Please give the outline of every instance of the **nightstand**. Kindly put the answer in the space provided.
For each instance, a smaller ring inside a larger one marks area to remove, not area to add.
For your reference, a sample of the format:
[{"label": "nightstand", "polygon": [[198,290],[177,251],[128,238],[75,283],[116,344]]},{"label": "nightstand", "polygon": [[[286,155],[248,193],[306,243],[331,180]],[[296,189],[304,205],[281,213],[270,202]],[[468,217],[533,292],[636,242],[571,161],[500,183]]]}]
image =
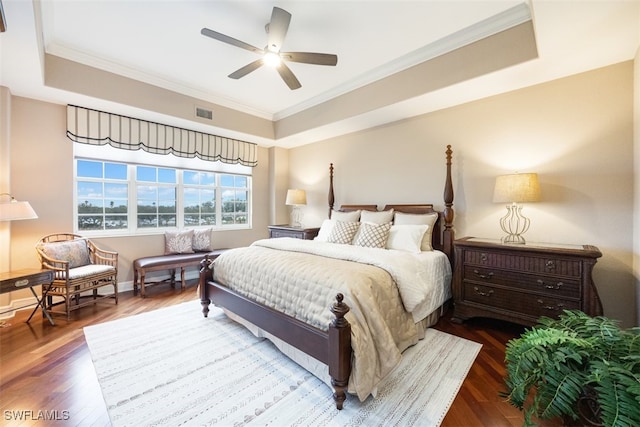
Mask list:
[{"label": "nightstand", "polygon": [[595,246],[530,243],[524,244],[503,244],[498,240],[467,237],[454,241],[455,256],[453,284],[454,306],[453,321],[460,323],[472,317],[489,317],[530,326],[536,324],[539,316],[556,317],[566,309],[579,309],[592,316],[602,315],[602,305],[592,278],[592,270],[601,253]]},{"label": "nightstand", "polygon": [[295,227],[288,225],[272,225],[268,226],[269,230],[269,237],[272,238],[289,237],[308,240],[312,240],[317,236],[319,231],[319,227],[306,228],[304,227]]}]

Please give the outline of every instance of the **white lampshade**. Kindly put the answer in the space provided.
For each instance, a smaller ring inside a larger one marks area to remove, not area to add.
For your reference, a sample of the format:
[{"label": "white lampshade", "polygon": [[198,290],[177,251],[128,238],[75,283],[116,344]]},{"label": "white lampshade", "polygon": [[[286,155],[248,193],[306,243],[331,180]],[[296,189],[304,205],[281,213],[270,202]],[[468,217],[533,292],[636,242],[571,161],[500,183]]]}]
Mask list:
[{"label": "white lampshade", "polygon": [[289,189],[287,193],[286,200],[286,205],[294,205],[292,206],[301,205],[306,205],[307,203],[306,198],[306,194],[305,190],[297,189]]},{"label": "white lampshade", "polygon": [[537,173],[522,173],[520,174],[512,174],[499,176],[496,178],[493,198],[493,202],[500,203],[504,202],[509,203],[535,202],[540,201],[541,195]]},{"label": "white lampshade", "polygon": [[20,202],[6,193],[2,194],[10,197],[10,201],[4,202],[0,202],[0,221],[7,221],[39,218],[29,203],[25,201]]}]

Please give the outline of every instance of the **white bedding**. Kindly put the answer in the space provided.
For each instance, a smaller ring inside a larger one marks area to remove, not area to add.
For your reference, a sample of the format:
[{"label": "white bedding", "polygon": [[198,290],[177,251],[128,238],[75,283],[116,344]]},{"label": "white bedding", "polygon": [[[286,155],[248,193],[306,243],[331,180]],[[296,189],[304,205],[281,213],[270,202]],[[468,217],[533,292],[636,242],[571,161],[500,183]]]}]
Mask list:
[{"label": "white bedding", "polygon": [[351,310],[346,317],[352,326],[352,347],[353,351],[352,370],[348,391],[357,394],[361,401],[374,392],[377,385],[398,363],[404,350],[420,338],[416,322],[442,305],[450,296],[451,269],[447,258],[443,253],[435,251],[416,254],[392,250],[367,248],[288,238],[259,240],[251,246],[228,251],[217,258],[214,264],[214,280],[254,300],[326,331],[332,316],[328,308],[335,300],[336,293],[343,293]]},{"label": "white bedding", "polygon": [[416,253],[396,250],[373,248],[289,238],[279,239],[268,239],[256,241],[251,245],[275,249],[308,253],[332,258],[352,261],[379,267],[387,271],[393,278],[397,285],[406,311],[411,312],[416,323],[421,320],[451,297],[451,268],[449,260],[443,252],[437,251],[427,251]]}]

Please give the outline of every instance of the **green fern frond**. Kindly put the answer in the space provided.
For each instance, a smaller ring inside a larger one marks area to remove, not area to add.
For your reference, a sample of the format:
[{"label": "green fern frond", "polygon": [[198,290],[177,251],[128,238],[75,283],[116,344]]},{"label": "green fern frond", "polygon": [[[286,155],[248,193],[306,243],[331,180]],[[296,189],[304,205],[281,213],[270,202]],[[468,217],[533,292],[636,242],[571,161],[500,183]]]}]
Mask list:
[{"label": "green fern frond", "polygon": [[591,317],[580,311],[566,311],[556,319],[543,317],[535,327],[528,329],[518,338],[507,342],[505,357],[507,374],[504,380],[508,391],[500,393],[508,402],[524,411],[524,425],[534,425],[533,417],[545,419],[566,415],[576,418],[576,403],[587,387],[591,386],[595,391],[600,409],[601,420],[605,426],[640,426],[640,327],[622,330],[617,321],[601,316]]}]

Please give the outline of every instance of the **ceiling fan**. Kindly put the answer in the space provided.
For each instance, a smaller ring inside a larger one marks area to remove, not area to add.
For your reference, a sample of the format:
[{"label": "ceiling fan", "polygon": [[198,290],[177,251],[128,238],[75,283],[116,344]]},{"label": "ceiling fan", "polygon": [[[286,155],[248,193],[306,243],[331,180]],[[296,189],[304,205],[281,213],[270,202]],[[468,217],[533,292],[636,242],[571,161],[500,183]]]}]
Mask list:
[{"label": "ceiling fan", "polygon": [[284,81],[291,90],[300,88],[301,84],[291,70],[283,61],[288,61],[318,65],[335,66],[337,62],[337,56],[332,54],[305,52],[284,52],[280,51],[290,24],[291,14],[280,8],[274,6],[270,22],[266,24],[265,29],[268,35],[268,43],[264,50],[207,28],[201,29],[201,34],[225,43],[260,54],[261,58],[248,64],[232,73],[228,77],[238,79],[243,77],[265,64],[274,66]]}]

